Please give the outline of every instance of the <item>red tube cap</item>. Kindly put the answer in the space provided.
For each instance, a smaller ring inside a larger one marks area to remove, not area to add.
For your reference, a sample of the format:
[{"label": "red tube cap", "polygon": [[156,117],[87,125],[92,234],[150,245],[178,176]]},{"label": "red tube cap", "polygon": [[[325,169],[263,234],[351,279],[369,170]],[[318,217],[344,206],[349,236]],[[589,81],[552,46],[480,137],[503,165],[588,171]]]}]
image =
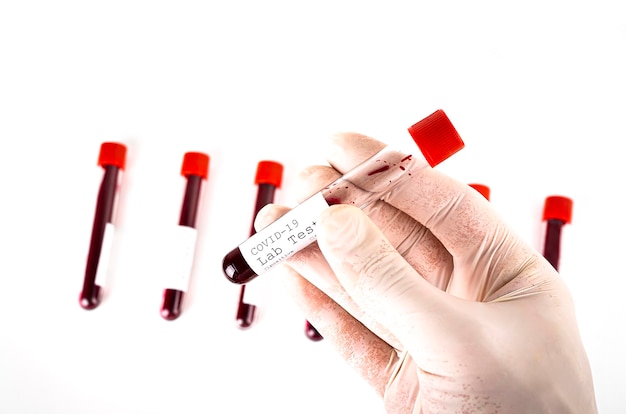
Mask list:
[{"label": "red tube cap", "polygon": [[479,192],[481,194],[488,200],[490,200],[490,187],[487,186],[482,184],[477,184],[473,183],[468,185],[473,188]]},{"label": "red tube cap", "polygon": [[181,175],[186,177],[192,175],[199,176],[206,180],[208,178],[209,160],[209,156],[206,154],[198,152],[188,152],[184,154],[184,157],[181,170]]},{"label": "red tube cap", "polygon": [[127,149],[125,145],[120,143],[112,142],[105,142],[101,144],[99,156],[98,161],[98,165],[103,167],[108,166],[115,166],[123,170],[125,167],[126,153]]},{"label": "red tube cap", "polygon": [[439,109],[432,114],[407,129],[420,150],[432,168],[463,148],[465,144],[443,110]]},{"label": "red tube cap", "polygon": [[255,184],[269,184],[273,185],[278,188],[280,188],[282,181],[283,165],[277,162],[265,160],[258,163],[257,168],[255,179]]},{"label": "red tube cap", "polygon": [[555,196],[548,196],[544,201],[543,220],[555,219],[560,220],[566,223],[571,223],[573,207],[573,199],[563,196],[553,195]]}]

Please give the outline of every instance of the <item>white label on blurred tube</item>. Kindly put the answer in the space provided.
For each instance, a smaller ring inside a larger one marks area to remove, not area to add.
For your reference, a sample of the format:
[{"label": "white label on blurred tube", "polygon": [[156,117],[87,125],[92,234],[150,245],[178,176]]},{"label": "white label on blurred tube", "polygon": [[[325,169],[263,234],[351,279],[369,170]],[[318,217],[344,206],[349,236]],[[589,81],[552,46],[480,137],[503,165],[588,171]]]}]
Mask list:
[{"label": "white label on blurred tube", "polygon": [[165,266],[164,281],[164,288],[177,290],[185,292],[188,290],[190,278],[193,266],[197,233],[196,229],[186,226],[179,225],[172,230],[168,245],[170,249],[168,255],[169,263]]},{"label": "white label on blurred tube", "polygon": [[111,253],[113,243],[114,233],[114,225],[111,223],[107,223],[105,227],[98,265],[96,273],[95,282],[96,285],[101,287],[105,286],[107,277]]},{"label": "white label on blurred tube", "polygon": [[316,240],[316,226],[318,217],[329,205],[321,193],[317,193],[262,230],[253,235],[239,246],[241,252],[244,258],[253,271],[259,275],[269,270],[274,266],[309,245]]}]

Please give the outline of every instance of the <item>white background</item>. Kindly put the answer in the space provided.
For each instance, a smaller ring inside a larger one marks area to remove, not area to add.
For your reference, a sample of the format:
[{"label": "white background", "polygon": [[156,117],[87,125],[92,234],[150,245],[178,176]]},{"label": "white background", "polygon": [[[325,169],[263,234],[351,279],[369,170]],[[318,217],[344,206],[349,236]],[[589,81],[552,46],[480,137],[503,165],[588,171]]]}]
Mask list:
[{"label": "white background", "polygon": [[[438,168],[463,181],[490,185],[493,205],[527,242],[542,250],[541,212],[546,195],[561,194],[574,199],[574,220],[564,230],[560,272],[575,296],[581,331],[593,369],[600,412],[623,413],[626,376],[624,320],[625,252],[623,143],[626,136],[626,18],[622,1],[430,2],[298,1],[174,1],[39,2],[6,0],[0,3],[0,244],[0,413],[41,413],[234,413],[267,412],[383,413],[381,402],[324,341],[313,343],[303,335],[304,319],[269,273],[249,286],[261,311],[256,324],[247,331],[238,330],[234,319],[239,288],[226,281],[221,272],[221,257],[248,236],[256,191],[253,182],[257,161],[270,158],[285,164],[284,184],[275,201],[293,206],[294,175],[305,165],[324,162],[324,139],[336,131],[355,130],[404,147],[412,145],[405,128],[439,108],[444,109],[466,142],[466,148]],[[205,151],[212,158],[202,202],[196,260],[183,315],[171,323],[159,317],[162,271],[168,261],[167,229],[177,223],[184,183],[178,172],[185,151]],[[95,163],[102,141],[122,141],[129,147],[106,295],[101,307],[87,312],[78,305],[97,192],[103,172]]]}]

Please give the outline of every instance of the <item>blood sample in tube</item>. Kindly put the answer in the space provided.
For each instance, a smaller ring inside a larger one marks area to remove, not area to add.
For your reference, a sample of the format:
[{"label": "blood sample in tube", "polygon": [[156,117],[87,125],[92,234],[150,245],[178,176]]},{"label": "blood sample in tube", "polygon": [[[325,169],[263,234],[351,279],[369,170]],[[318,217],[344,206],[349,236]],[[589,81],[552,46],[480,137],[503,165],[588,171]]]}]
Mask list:
[{"label": "blood sample in tube", "polygon": [[181,171],[181,175],[186,178],[186,183],[177,231],[174,249],[179,249],[173,256],[175,260],[181,260],[180,269],[175,272],[178,274],[168,275],[172,278],[168,280],[169,286],[164,289],[160,315],[167,320],[175,320],[181,315],[184,295],[188,288],[196,242],[196,224],[203,180],[208,179],[209,155],[198,152],[186,152],[184,156]]},{"label": "blood sample in tube", "polygon": [[124,144],[113,142],[103,142],[101,146],[97,164],[105,170],[98,194],[83,284],[79,300],[80,306],[88,310],[95,309],[100,303],[103,284],[106,277],[106,270],[108,265],[109,255],[112,244],[114,228],[114,212],[120,184],[121,173],[125,166],[127,148]]},{"label": "blood sample in tube", "polygon": [[543,219],[546,223],[545,228],[545,234],[543,255],[558,272],[559,266],[561,246],[562,229],[565,224],[571,223],[573,207],[573,200],[568,197],[557,195],[547,196],[544,202]]},{"label": "blood sample in tube", "polygon": [[433,167],[446,159],[464,147],[464,143],[445,113],[441,109],[437,111],[408,128],[409,133],[419,148],[420,153],[394,149],[389,145],[306,200],[226,254],[223,259],[223,271],[227,279],[233,283],[242,284],[247,283],[315,241],[317,217],[330,205],[339,203],[350,204],[362,208],[378,200],[382,200],[400,183],[410,180],[412,175],[423,168]]}]

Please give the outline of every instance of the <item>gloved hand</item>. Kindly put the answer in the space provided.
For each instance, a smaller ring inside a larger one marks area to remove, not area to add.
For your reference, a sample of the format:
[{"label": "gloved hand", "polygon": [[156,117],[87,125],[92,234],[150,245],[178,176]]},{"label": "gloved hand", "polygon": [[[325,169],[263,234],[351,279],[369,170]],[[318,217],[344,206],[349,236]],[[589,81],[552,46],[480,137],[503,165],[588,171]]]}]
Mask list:
[{"label": "gloved hand", "polygon": [[[275,272],[283,274],[292,295],[303,310],[304,316],[370,384],[382,397],[388,413],[597,413],[589,363],[579,335],[572,299],[561,277],[543,257],[515,234],[477,191],[431,168],[426,168],[417,173],[404,185],[363,211],[348,205],[333,205],[324,212],[317,223],[318,241],[284,262]],[[330,166],[311,166],[299,175],[300,202],[382,148],[382,142],[357,134],[339,134],[331,143],[327,158]],[[289,210],[285,207],[269,204],[257,215],[256,228],[261,229]]]}]

